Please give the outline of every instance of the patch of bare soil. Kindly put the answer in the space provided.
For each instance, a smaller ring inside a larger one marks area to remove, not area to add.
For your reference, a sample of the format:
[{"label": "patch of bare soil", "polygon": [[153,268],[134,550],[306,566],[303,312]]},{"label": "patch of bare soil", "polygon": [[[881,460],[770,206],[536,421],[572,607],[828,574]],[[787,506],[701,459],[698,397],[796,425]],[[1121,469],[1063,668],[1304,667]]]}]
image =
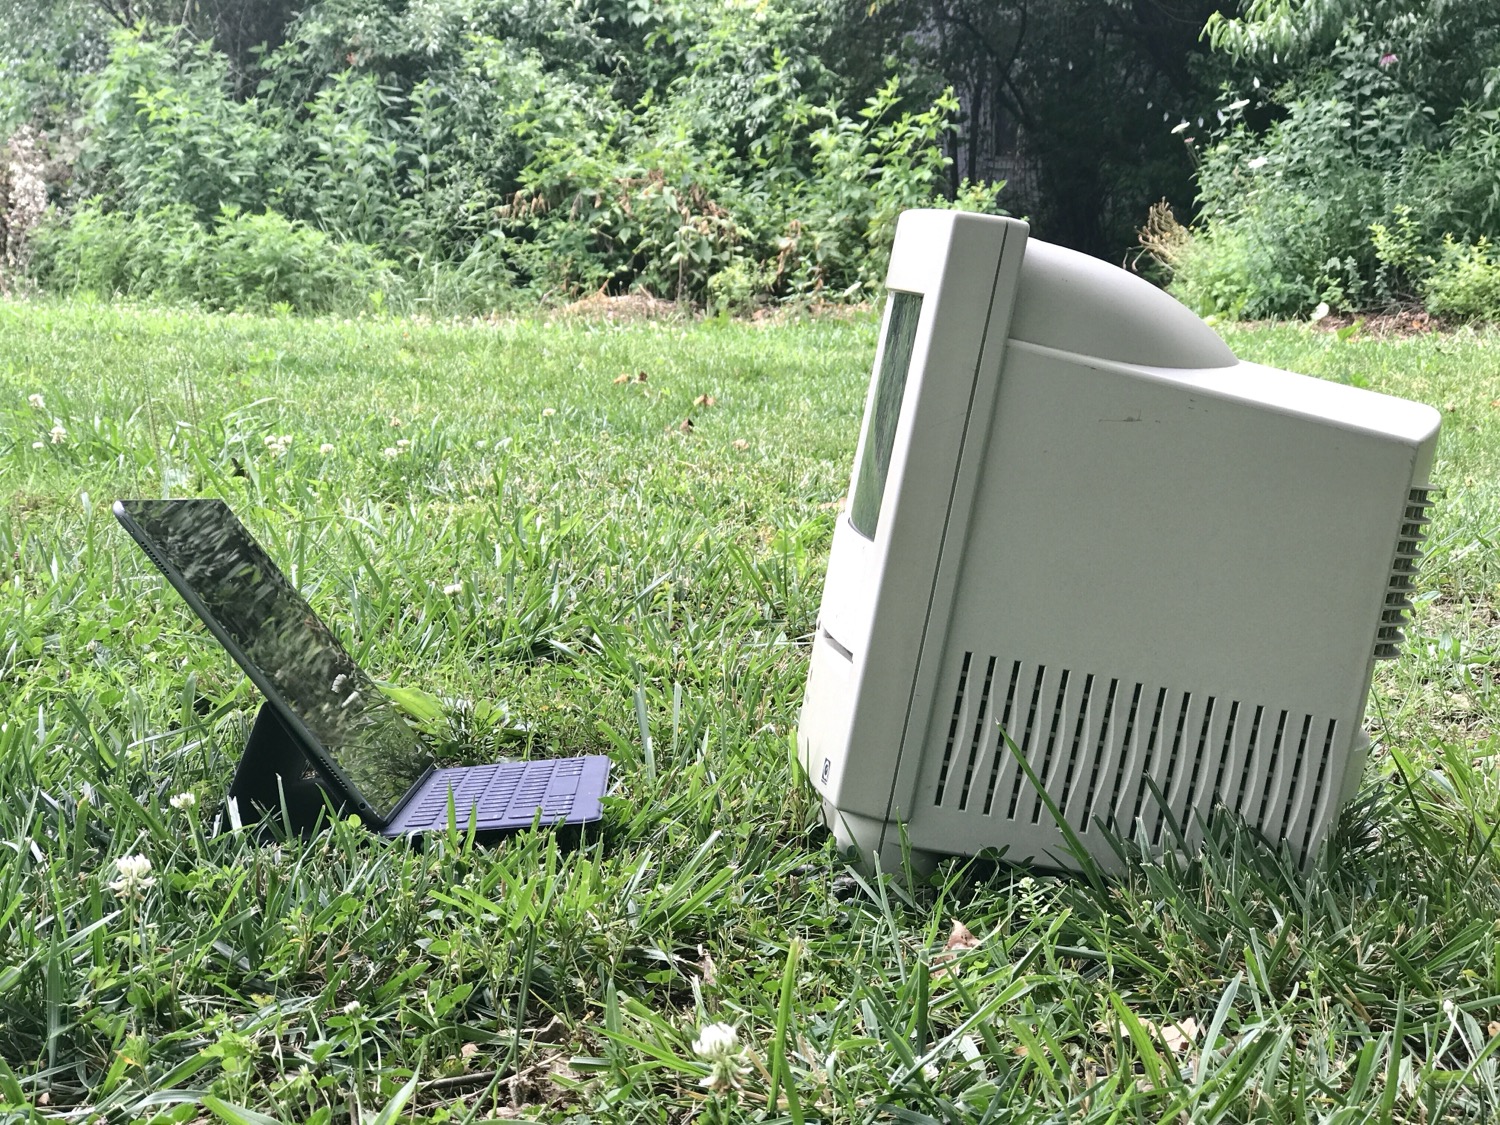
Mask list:
[{"label": "patch of bare soil", "polygon": [[551,314],[551,319],[574,319],[597,320],[614,323],[673,318],[687,315],[690,310],[676,303],[641,292],[612,296],[599,292],[559,308]]},{"label": "patch of bare soil", "polygon": [[1316,326],[1325,331],[1334,332],[1360,322],[1359,335],[1383,338],[1404,338],[1431,333],[1451,330],[1454,326],[1432,317],[1422,309],[1412,308],[1360,316],[1344,314],[1331,314],[1316,322]]}]

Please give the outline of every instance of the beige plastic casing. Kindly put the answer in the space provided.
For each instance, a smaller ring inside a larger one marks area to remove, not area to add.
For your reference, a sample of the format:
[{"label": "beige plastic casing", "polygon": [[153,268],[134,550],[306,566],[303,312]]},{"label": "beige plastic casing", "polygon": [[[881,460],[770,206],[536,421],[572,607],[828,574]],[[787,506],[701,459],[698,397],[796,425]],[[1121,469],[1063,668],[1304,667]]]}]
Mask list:
[{"label": "beige plastic casing", "polygon": [[1439,414],[1423,405],[1239,361],[1200,318],[1143,280],[1095,259],[1034,240],[1020,221],[937,210],[902,215],[886,284],[924,296],[875,534],[867,539],[842,515],[836,526],[798,736],[799,754],[841,842],[889,870],[900,860],[900,825],[917,854],[1002,850],[1012,861],[1076,867],[1057,822],[1001,735],[1008,735],[1080,842],[1105,867],[1117,862],[1102,825],[1152,851],[1197,844],[1209,813],[1224,806],[1300,856],[1312,855],[1358,780],[1368,742],[1360,727],[1376,655],[1393,655],[1421,535]]}]

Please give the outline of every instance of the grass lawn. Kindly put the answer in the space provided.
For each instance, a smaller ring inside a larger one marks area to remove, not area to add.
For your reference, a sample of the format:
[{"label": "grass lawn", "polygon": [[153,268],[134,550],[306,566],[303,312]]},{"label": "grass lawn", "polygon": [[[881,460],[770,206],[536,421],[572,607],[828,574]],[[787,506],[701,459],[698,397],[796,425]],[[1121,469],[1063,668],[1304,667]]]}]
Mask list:
[{"label": "grass lawn", "polygon": [[[1229,340],[1244,357],[1419,398],[1446,412],[1436,480],[1444,487],[1406,656],[1381,667],[1370,716],[1377,746],[1361,792],[1314,870],[1299,873],[1227,824],[1200,861],[1139,866],[1107,887],[954,860],[913,890],[857,878],[837,860],[790,745],[837,501],[845,490],[876,329],[872,317],[782,325],[518,321],[464,326],[212,316],[87,304],[0,304],[0,1108],[3,1119],[133,1120],[726,1121],[1474,1121],[1500,1115],[1500,787],[1495,776],[1500,712],[1500,384],[1493,335],[1347,340],[1301,327],[1235,329]],[[450,834],[418,850],[340,823],[311,841],[260,845],[220,824],[220,799],[259,699],[109,515],[116,495],[225,497],[374,674],[444,701],[435,740],[449,762],[607,751],[616,763],[605,821],[580,842],[524,832],[492,848]],[[693,1041],[713,1021],[735,1025],[744,1053],[712,1074]],[[147,856],[153,884],[126,886],[116,860]],[[945,950],[955,919],[978,940]]]}]

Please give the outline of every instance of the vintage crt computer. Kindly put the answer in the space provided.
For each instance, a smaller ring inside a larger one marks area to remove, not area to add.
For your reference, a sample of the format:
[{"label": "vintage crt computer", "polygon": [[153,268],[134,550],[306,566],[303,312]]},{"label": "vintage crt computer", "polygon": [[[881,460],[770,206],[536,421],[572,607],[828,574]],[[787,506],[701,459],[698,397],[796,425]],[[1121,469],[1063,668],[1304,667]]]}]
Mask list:
[{"label": "vintage crt computer", "polygon": [[1361,726],[1375,660],[1396,655],[1432,494],[1428,480],[1440,419],[1432,407],[1240,361],[1200,318],[1143,280],[1109,264],[1030,238],[1022,221],[944,211],[908,211],[899,221],[878,348],[846,508],[837,519],[798,733],[799,756],[841,845],[897,870],[903,829],[918,860],[997,848],[1011,861],[1072,868],[1079,861],[1019,756],[1086,851],[1108,869],[1119,862],[1106,833],[1133,840],[1148,853],[1199,843],[1209,813],[1225,809],[1300,858],[1312,855],[1358,781],[1369,742]]}]

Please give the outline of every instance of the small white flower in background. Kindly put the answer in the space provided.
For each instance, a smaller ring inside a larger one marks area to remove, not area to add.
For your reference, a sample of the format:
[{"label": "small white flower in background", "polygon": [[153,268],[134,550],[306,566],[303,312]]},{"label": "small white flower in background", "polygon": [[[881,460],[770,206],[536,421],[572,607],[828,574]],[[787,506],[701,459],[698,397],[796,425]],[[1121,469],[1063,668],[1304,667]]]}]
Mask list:
[{"label": "small white flower in background", "polygon": [[172,808],[179,811],[186,811],[195,807],[196,803],[196,795],[189,791],[174,795],[169,799],[169,803]]},{"label": "small white flower in background", "polygon": [[542,414],[543,417],[549,417],[554,416],[556,412],[554,408],[549,407],[543,409]]},{"label": "small white flower in background", "polygon": [[268,435],[264,440],[264,444],[274,457],[280,457],[286,454],[293,440],[292,435]]},{"label": "small white flower in background", "polygon": [[698,1037],[693,1044],[693,1053],[710,1065],[710,1074],[700,1083],[716,1092],[739,1086],[740,1081],[750,1070],[746,1064],[744,1047],[739,1042],[737,1029],[733,1025],[717,1022],[700,1026]]},{"label": "small white flower in background", "polygon": [[483,450],[487,448],[489,443],[486,439],[477,439],[474,443],[474,448],[478,450]]},{"label": "small white flower in background", "polygon": [[68,433],[61,421],[56,421],[50,432],[50,439],[53,444],[60,444],[66,441]]},{"label": "small white flower in background", "polygon": [[458,594],[462,591],[463,587],[462,582],[455,582],[443,586],[443,593],[450,596]]},{"label": "small white flower in background", "polygon": [[395,446],[384,448],[384,456],[388,459],[394,459],[398,456],[400,452]]},{"label": "small white flower in background", "polygon": [[409,439],[399,439],[396,443],[396,447],[399,451],[404,452],[410,447],[411,443]]},{"label": "small white flower in background", "polygon": [[353,1000],[343,1006],[342,1011],[344,1015],[352,1015],[358,1013],[361,1009],[361,1003],[357,1000]]},{"label": "small white flower in background", "polygon": [[1247,166],[1252,169],[1257,169],[1264,166],[1268,163],[1268,157],[1264,156],[1258,156],[1247,162]]},{"label": "small white flower in background", "polygon": [[1331,310],[1327,302],[1320,302],[1310,315],[1309,319],[1314,322],[1320,321],[1328,316]]},{"label": "small white flower in background", "polygon": [[32,448],[35,450],[41,450],[45,448],[45,443],[39,440],[32,443]]},{"label": "small white flower in background", "polygon": [[35,410],[45,410],[45,402],[43,396],[37,392],[29,395],[27,400],[29,405]]},{"label": "small white flower in background", "polygon": [[144,897],[144,893],[156,882],[149,874],[152,869],[151,861],[144,855],[137,854],[120,857],[115,862],[116,868],[119,878],[107,885],[115,894],[122,898],[137,899]]},{"label": "small white flower in background", "polygon": [[319,454],[326,456],[333,453],[336,450],[333,444],[325,442],[320,445],[319,450]]}]

